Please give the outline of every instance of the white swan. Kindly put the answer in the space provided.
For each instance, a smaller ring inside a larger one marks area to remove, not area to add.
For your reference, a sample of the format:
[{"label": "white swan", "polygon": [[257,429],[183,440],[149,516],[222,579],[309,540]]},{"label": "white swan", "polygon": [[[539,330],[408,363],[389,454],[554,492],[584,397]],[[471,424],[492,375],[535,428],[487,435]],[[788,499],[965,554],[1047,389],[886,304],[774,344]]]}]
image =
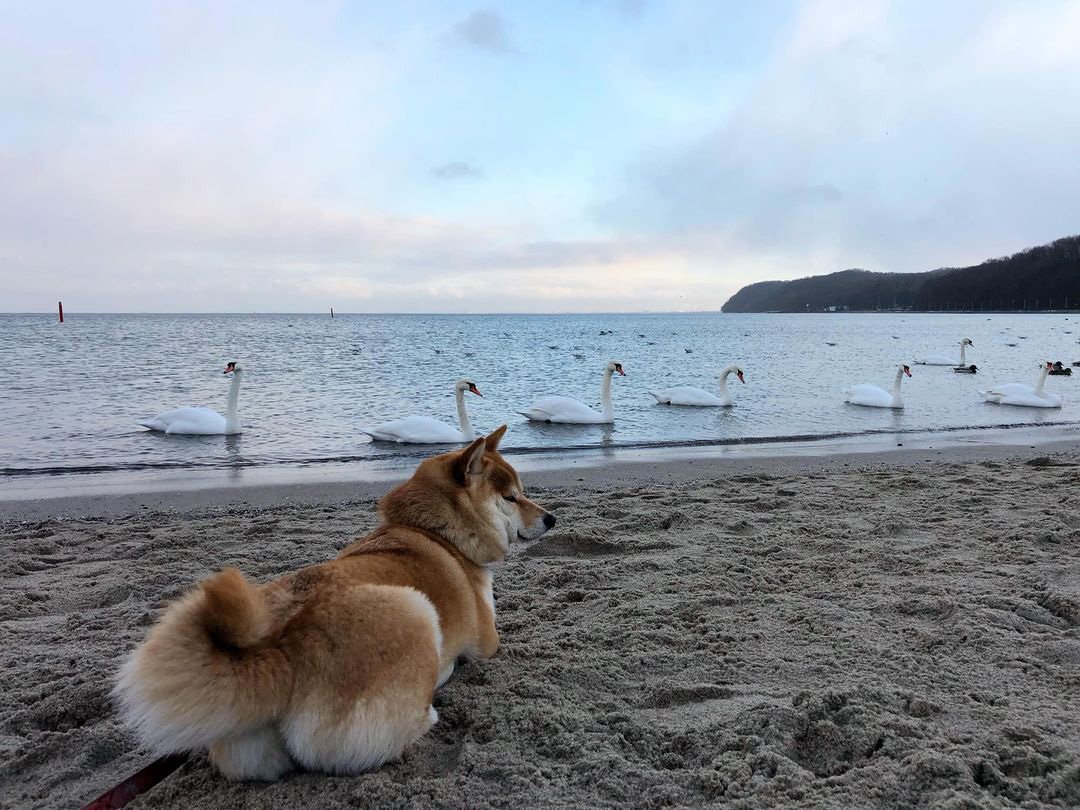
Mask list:
[{"label": "white swan", "polygon": [[1041,367],[1040,375],[1035,386],[1019,383],[1013,383],[996,386],[988,390],[979,392],[988,403],[1029,407],[1052,408],[1058,408],[1062,406],[1064,400],[1060,396],[1048,393],[1043,390],[1049,372],[1052,367],[1052,363],[1048,362]]},{"label": "white swan", "polygon": [[455,394],[459,425],[457,429],[439,420],[424,416],[411,416],[381,424],[371,429],[361,429],[362,432],[370,436],[373,440],[415,444],[434,444],[470,442],[476,437],[465,407],[464,396],[465,391],[483,397],[473,382],[461,378],[455,385]]},{"label": "white swan", "polygon": [[531,420],[557,423],[576,424],[608,424],[614,421],[611,399],[611,381],[613,372],[625,376],[621,363],[611,360],[605,365],[601,393],[601,412],[596,410],[575,399],[561,396],[548,396],[536,401],[530,408],[519,412]]},{"label": "white swan", "polygon": [[741,383],[745,383],[744,373],[739,366],[733,364],[722,371],[719,381],[719,396],[703,389],[691,386],[680,386],[672,388],[649,392],[661,404],[704,407],[727,407],[733,404],[732,398],[727,388],[727,378],[734,372]]},{"label": "white swan", "polygon": [[851,404],[870,407],[903,409],[904,404],[900,394],[901,382],[904,375],[912,377],[910,369],[906,364],[900,364],[898,368],[891,394],[878,386],[867,384],[857,384],[845,392],[845,401]]},{"label": "white swan", "polygon": [[139,424],[153,431],[159,431],[168,434],[191,435],[229,435],[242,433],[237,411],[238,393],[243,371],[235,362],[229,362],[224,371],[224,375],[231,375],[232,380],[228,396],[226,415],[204,407],[183,407],[167,411],[149,419],[141,420]]},{"label": "white swan", "polygon": [[966,337],[959,341],[960,349],[960,357],[959,362],[952,358],[944,355],[928,355],[921,359],[914,359],[914,364],[958,366],[963,366],[967,365],[965,355],[965,347],[974,345],[971,339]]}]

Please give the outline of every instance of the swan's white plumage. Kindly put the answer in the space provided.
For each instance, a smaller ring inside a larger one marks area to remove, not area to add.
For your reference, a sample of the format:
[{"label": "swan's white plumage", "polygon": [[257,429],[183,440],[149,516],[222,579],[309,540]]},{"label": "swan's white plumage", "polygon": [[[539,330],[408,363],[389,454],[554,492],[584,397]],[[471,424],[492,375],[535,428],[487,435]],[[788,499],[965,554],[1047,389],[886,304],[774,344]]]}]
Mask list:
[{"label": "swan's white plumage", "polygon": [[1064,400],[1059,396],[1044,392],[1040,396],[1030,391],[1026,393],[1016,393],[999,395],[994,392],[984,392],[984,399],[993,404],[1043,408],[1061,408]]},{"label": "swan's white plumage", "polygon": [[845,392],[846,400],[851,404],[873,407],[886,408],[903,407],[902,400],[899,405],[894,402],[893,395],[878,386],[871,384],[857,384]]},{"label": "swan's white plumage", "polygon": [[427,416],[411,416],[386,422],[369,429],[361,428],[361,432],[370,436],[373,440],[380,441],[415,444],[445,444],[471,442],[475,436],[464,402],[464,393],[468,391],[477,395],[481,395],[472,382],[462,379],[455,382],[455,397],[459,423],[459,427],[456,428],[441,421]]},{"label": "swan's white plumage", "polygon": [[732,404],[730,397],[724,399],[703,389],[691,386],[678,386],[672,388],[649,392],[661,404],[704,407],[726,407]]},{"label": "swan's white plumage", "polygon": [[376,440],[403,443],[434,444],[441,443],[459,443],[465,441],[462,431],[436,419],[424,416],[411,416],[387,422],[370,429],[362,429],[362,431]]},{"label": "swan's white plumage", "polygon": [[942,365],[953,366],[960,365],[959,360],[943,355],[928,355],[922,358],[913,360],[915,364],[926,365]]},{"label": "swan's white plumage", "polygon": [[1033,394],[1035,389],[1034,386],[1021,383],[1010,383],[995,386],[987,391],[982,393],[997,396],[1004,396]]},{"label": "swan's white plumage", "polygon": [[1063,397],[1046,392],[1044,388],[1050,367],[1047,365],[1041,368],[1040,375],[1035,386],[1019,383],[1003,384],[978,393],[983,396],[985,401],[992,404],[1009,405],[1024,407],[1051,408],[1058,408],[1063,406]]},{"label": "swan's white plumage", "polygon": [[973,341],[969,338],[963,338],[957,343],[960,347],[960,358],[957,360],[951,357],[939,354],[928,355],[920,359],[915,359],[913,363],[923,365],[960,366],[967,365],[966,360],[965,350],[967,346],[974,346]]},{"label": "swan's white plumage", "polygon": [[869,384],[857,384],[848,389],[845,393],[845,401],[851,404],[868,407],[902,409],[904,405],[900,392],[901,382],[905,374],[910,376],[910,371],[906,365],[900,364],[898,368],[893,388],[891,393],[875,385]]},{"label": "swan's white plumage", "polygon": [[226,418],[217,412],[205,407],[183,407],[161,413],[154,417],[139,421],[139,424],[152,430],[172,434],[207,435],[222,435],[226,433]]},{"label": "swan's white plumage", "polygon": [[732,365],[721,372],[719,383],[719,395],[694,386],[681,386],[649,392],[660,404],[700,407],[729,407],[734,403],[727,387],[727,379],[730,374],[735,373],[739,375],[739,379],[743,381],[742,372],[738,365]]},{"label": "swan's white plumage", "polygon": [[238,392],[243,372],[241,368],[234,363],[229,363],[224,372],[232,376],[225,416],[207,407],[182,407],[163,412],[154,417],[138,421],[139,425],[171,435],[230,435],[242,433],[237,410]]},{"label": "swan's white plumage", "polygon": [[554,395],[539,399],[533,405],[519,413],[534,421],[547,421],[557,423],[600,424],[612,421],[600,412],[577,400],[567,397]]},{"label": "swan's white plumage", "polygon": [[562,396],[548,396],[534,402],[531,407],[517,412],[533,421],[572,424],[608,424],[614,421],[613,407],[611,401],[611,377],[617,370],[620,375],[625,376],[621,363],[613,360],[606,364],[603,375],[601,394],[601,410],[598,411],[575,399]]}]

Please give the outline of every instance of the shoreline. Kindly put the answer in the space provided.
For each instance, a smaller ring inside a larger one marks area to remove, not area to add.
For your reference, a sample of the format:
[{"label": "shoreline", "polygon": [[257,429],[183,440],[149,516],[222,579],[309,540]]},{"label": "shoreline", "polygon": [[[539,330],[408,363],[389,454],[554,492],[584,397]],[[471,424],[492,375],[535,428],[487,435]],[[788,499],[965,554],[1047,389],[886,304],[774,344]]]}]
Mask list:
[{"label": "shoreline", "polygon": [[[1080,426],[875,435],[804,442],[690,446],[645,449],[619,448],[514,455],[512,450],[506,454],[530,487],[584,486],[591,489],[651,482],[673,483],[738,472],[786,475],[854,468],[871,469],[911,466],[935,461],[955,463],[1030,457],[1070,451],[1080,446]],[[342,464],[331,468],[248,468],[240,470],[82,475],[0,481],[0,524],[54,518],[115,517],[149,511],[184,513],[226,506],[256,509],[289,504],[339,504],[375,498],[410,475],[419,459],[404,465]]]}]

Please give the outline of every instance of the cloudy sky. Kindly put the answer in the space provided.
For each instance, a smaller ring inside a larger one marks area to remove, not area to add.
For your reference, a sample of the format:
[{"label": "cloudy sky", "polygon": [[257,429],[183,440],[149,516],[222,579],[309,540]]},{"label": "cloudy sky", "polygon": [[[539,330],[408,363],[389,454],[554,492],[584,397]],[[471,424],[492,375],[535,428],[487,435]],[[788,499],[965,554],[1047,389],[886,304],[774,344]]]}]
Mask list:
[{"label": "cloudy sky", "polygon": [[0,311],[49,311],[60,297],[76,311],[362,311],[463,312],[717,309],[744,283],[855,268],[912,271],[969,263],[1080,231],[1080,1],[793,0],[762,3],[664,0],[559,0],[478,4],[453,0],[382,2],[96,2],[0,0]]}]

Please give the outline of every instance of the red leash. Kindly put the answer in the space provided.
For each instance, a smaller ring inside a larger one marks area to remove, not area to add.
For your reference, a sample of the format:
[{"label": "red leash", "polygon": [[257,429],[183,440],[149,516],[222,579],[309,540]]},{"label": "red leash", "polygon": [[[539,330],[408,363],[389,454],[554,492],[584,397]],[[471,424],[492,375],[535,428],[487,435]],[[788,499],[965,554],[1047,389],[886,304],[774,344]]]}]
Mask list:
[{"label": "red leash", "polygon": [[104,793],[96,799],[85,805],[82,810],[117,810],[141,794],[151,789],[182,765],[188,758],[188,754],[175,754],[159,758],[136,773]]}]

